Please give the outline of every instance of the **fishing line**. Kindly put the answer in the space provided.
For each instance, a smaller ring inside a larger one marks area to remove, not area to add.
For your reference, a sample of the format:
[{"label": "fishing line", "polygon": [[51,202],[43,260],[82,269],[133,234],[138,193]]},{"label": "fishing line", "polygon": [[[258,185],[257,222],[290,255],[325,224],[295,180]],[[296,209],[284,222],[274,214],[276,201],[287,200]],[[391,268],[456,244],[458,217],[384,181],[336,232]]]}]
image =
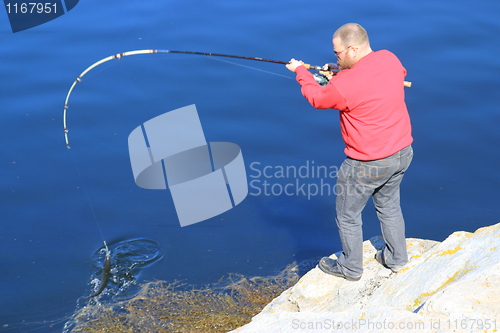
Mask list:
[{"label": "fishing line", "polygon": [[212,60],[218,61],[231,64],[233,65],[240,66],[246,68],[251,69],[269,74],[275,75],[281,77],[294,80],[294,78],[280,74],[272,72],[265,70],[260,69],[255,67],[245,65],[233,62],[224,59],[214,58],[209,58]]},{"label": "fishing line", "polygon": [[[103,264],[101,280],[100,286],[99,290],[86,298],[89,299],[100,295],[106,286],[108,281],[110,277],[111,263],[111,252],[109,249],[102,230],[101,226],[99,222],[93,205],[90,199],[90,196],[85,185],[85,181],[76,161],[76,159],[72,152],[70,152],[71,158],[73,162],[76,171],[80,180],[81,186],[83,190],[85,195],[91,211],[96,225],[102,238],[105,250],[105,254]],[[81,296],[77,302],[82,298]]]},{"label": "fishing line", "polygon": [[73,162],[76,171],[80,180],[81,186],[85,195],[90,208],[91,212],[102,239],[106,250],[106,254],[110,254],[110,252],[101,227],[99,222],[93,205],[90,199],[90,196],[85,185],[85,181],[76,161],[75,157],[71,151],[70,153],[72,162]]}]

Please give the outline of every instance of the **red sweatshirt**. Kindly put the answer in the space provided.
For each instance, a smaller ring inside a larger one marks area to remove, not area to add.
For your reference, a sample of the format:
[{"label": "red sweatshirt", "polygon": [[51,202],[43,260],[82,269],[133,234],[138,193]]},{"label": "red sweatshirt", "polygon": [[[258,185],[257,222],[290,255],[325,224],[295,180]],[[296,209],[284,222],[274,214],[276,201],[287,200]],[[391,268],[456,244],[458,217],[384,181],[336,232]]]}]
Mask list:
[{"label": "red sweatshirt", "polygon": [[303,65],[296,68],[297,80],[302,86],[301,90],[303,94],[313,107],[320,109],[332,108],[340,111],[340,124],[342,136],[346,145],[345,154],[353,159],[362,160],[373,160],[387,157],[410,145],[412,141],[410,119],[404,99],[404,87],[403,82],[407,72],[397,57],[392,53],[385,50],[370,53],[358,61],[352,68],[343,70],[331,79],[329,84],[323,87],[318,84],[310,72]]}]

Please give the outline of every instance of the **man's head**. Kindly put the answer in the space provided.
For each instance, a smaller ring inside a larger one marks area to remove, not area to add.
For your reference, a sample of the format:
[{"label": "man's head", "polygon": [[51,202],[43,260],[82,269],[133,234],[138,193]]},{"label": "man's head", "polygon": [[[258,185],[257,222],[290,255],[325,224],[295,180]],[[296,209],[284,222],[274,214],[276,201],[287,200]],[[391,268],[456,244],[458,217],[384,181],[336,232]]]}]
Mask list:
[{"label": "man's head", "polygon": [[347,23],[339,28],[333,35],[333,48],[338,60],[339,69],[346,69],[350,68],[362,58],[372,51],[370,45],[366,30],[361,25],[354,23]]}]

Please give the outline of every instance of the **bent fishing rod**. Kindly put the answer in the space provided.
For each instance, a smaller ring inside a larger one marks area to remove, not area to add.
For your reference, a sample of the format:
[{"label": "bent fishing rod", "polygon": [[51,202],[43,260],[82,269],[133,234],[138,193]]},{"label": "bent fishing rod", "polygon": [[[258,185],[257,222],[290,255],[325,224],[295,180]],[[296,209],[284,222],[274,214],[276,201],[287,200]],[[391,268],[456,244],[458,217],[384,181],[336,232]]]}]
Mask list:
[{"label": "bent fishing rod", "polygon": [[[109,56],[96,62],[83,71],[76,79],[71,86],[67,94],[65,101],[63,115],[63,122],[65,139],[67,148],[70,148],[69,144],[67,124],[67,111],[69,107],[68,104],[71,93],[78,82],[80,82],[84,75],[85,75],[94,68],[108,61],[115,59],[121,60],[122,57],[142,54],[161,53],[186,54],[210,56],[223,57],[258,61],[288,65],[289,62],[273,60],[256,57],[252,57],[232,55],[215,53],[187,51],[161,50],[147,49],[149,50],[137,50],[125,52]],[[325,69],[324,67],[309,65],[311,64],[303,64],[307,69],[326,72],[330,71],[336,73],[340,71],[340,70],[333,68]],[[328,80],[324,75],[321,79],[321,83],[324,84],[328,83]],[[411,87],[411,82],[404,81],[404,86]]]}]

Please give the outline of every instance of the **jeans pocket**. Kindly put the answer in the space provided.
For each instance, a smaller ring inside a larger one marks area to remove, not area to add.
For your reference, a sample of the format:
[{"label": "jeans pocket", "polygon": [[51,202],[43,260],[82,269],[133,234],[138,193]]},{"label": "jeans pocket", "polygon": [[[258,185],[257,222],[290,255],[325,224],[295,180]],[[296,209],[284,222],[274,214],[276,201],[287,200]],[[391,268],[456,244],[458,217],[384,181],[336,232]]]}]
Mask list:
[{"label": "jeans pocket", "polygon": [[358,182],[369,185],[371,185],[384,180],[388,177],[391,170],[391,167],[388,165],[371,165],[363,163],[360,163],[359,170],[357,174],[357,178]]}]

